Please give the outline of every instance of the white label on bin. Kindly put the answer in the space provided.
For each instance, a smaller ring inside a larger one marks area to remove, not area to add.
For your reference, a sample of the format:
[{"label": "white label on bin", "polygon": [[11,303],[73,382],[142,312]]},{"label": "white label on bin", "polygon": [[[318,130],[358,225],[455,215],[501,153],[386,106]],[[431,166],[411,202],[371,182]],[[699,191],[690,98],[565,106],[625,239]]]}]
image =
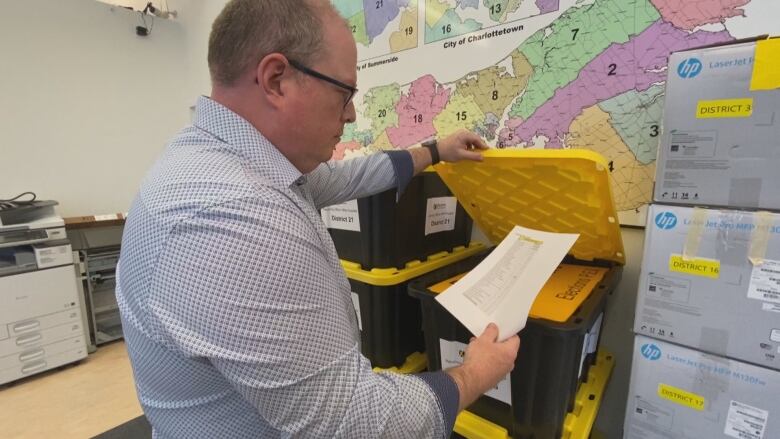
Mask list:
[{"label": "white label on bin", "polygon": [[600,335],[601,326],[603,318],[603,314],[602,312],[594,323],[589,332],[589,336],[588,355],[596,352],[598,347],[598,343]]},{"label": "white label on bin", "polygon": [[764,260],[762,264],[754,266],[752,272],[747,297],[773,303],[780,303],[780,261],[770,260]]},{"label": "white label on bin", "polygon": [[[459,342],[440,339],[441,368],[444,370],[461,365],[463,362],[463,358],[467,345]],[[510,375],[508,374],[492,389],[484,394],[507,404],[511,404],[511,396]]]},{"label": "white label on bin", "polygon": [[724,431],[724,434],[739,439],[763,439],[769,412],[737,401],[731,400]]},{"label": "white label on bin", "polygon": [[602,312],[584,337],[580,362],[578,378],[581,378],[585,362],[587,355],[595,353],[597,349],[600,333],[601,323],[603,319],[603,314]]},{"label": "white label on bin", "polygon": [[351,296],[353,305],[357,316],[357,320],[359,328],[362,332],[362,321],[359,302],[359,297],[357,293],[353,292],[351,292]]},{"label": "white label on bin", "polygon": [[454,230],[457,205],[457,201],[455,197],[437,197],[433,198],[428,198],[427,203],[425,232],[425,236],[435,233]]},{"label": "white label on bin", "polygon": [[353,200],[340,204],[326,207],[321,210],[322,219],[327,228],[351,231],[360,232],[360,227],[359,214],[357,200]]},{"label": "white label on bin", "polygon": [[585,364],[585,358],[588,354],[588,339],[590,338],[587,333],[585,336],[583,340],[582,341],[582,354],[580,354],[580,370],[577,374],[577,379],[582,378],[582,368]]},{"label": "white label on bin", "polygon": [[579,364],[578,379],[581,379],[585,359],[586,359],[588,347],[589,345],[590,334],[585,334],[583,341],[580,362]]},{"label": "white label on bin", "polygon": [[780,329],[772,329],[770,333],[770,340],[776,342],[780,342]]}]

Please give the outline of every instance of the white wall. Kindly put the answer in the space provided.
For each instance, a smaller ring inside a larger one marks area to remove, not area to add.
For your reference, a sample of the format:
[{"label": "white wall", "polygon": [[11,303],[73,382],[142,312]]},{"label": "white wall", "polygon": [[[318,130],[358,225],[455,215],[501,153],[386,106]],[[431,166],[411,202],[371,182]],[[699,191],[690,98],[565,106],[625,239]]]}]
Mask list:
[{"label": "white wall", "polygon": [[59,212],[65,216],[127,211],[142,175],[165,144],[189,119],[189,107],[195,99],[191,89],[187,35],[181,22],[155,19],[151,36],[137,37],[134,29],[140,22],[138,14],[91,0],[27,1],[3,2],[3,25],[0,29],[0,94],[2,101],[0,108],[0,198],[6,198],[28,190],[36,192],[43,199],[57,199],[60,203]]},{"label": "white wall", "polygon": [[[190,86],[193,94],[208,94],[210,90],[210,79],[207,65],[208,39],[213,22],[228,0],[192,0],[187,2],[190,8],[194,2],[198,4],[194,12],[183,17],[185,27],[188,32],[188,55],[192,68],[190,74]],[[172,9],[174,3],[170,3]]]},{"label": "white wall", "polygon": [[615,359],[615,366],[607,386],[596,421],[595,427],[608,438],[621,438],[629,387],[634,335],[633,326],[645,233],[644,229],[623,227],[622,232],[626,263],[623,268],[622,277],[613,294],[609,299],[601,336],[601,348],[611,352]]}]

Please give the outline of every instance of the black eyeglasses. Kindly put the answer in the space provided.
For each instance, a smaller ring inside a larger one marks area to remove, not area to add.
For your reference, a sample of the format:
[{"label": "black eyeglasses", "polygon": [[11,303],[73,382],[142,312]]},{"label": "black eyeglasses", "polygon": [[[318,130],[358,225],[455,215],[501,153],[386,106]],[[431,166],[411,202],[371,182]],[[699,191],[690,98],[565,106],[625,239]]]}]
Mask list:
[{"label": "black eyeglasses", "polygon": [[358,89],[321,73],[311,69],[292,59],[288,59],[290,65],[301,72],[305,74],[329,83],[350,92],[345,102],[344,107],[345,109],[347,107],[357,92]]}]

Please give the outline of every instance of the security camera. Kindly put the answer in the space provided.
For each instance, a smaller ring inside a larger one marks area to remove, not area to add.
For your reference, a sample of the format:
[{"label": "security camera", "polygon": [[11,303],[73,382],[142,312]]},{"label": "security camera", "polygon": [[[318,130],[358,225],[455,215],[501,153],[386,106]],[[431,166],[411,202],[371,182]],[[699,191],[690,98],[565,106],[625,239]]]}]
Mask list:
[{"label": "security camera", "polygon": [[165,11],[161,10],[153,5],[152,2],[148,2],[146,6],[143,11],[143,13],[149,13],[157,17],[165,19],[171,18],[177,18],[177,11],[173,10],[174,11]]}]

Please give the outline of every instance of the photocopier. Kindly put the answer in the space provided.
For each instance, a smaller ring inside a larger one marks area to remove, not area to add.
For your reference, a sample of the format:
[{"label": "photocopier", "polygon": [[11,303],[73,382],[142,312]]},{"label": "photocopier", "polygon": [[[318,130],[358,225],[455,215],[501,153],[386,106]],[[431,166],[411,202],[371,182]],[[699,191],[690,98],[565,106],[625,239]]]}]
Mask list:
[{"label": "photocopier", "polygon": [[83,359],[87,354],[83,317],[83,301],[78,292],[74,260],[62,218],[55,213],[56,201],[35,201],[16,208],[0,210],[0,385],[8,382]]}]

